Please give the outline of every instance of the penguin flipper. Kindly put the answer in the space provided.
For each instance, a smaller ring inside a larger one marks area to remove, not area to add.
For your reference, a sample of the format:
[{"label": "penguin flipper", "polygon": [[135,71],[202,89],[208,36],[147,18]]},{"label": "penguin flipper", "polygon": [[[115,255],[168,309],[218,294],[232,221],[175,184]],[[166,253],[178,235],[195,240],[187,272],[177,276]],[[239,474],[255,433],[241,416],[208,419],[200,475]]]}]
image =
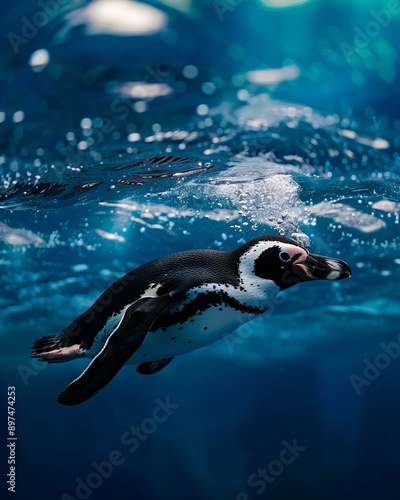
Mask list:
[{"label": "penguin flipper", "polygon": [[169,357],[171,358],[166,358],[149,362],[142,363],[138,365],[136,369],[137,373],[145,375],[150,375],[158,372],[168,365],[171,361],[172,361],[173,357]]},{"label": "penguin flipper", "polygon": [[83,373],[63,390],[57,399],[59,403],[66,405],[75,405],[83,402],[95,395],[101,389],[108,384],[132,355],[141,345],[147,333],[156,318],[175,298],[171,293],[156,297],[146,297],[139,299],[127,307],[119,324],[108,338],[102,350],[96,355]]}]

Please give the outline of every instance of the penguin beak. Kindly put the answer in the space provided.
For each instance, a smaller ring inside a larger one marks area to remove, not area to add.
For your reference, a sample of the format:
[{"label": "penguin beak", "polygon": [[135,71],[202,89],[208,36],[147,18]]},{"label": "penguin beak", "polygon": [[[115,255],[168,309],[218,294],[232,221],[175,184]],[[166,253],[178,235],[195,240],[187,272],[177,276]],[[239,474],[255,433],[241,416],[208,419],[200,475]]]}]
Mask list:
[{"label": "penguin beak", "polygon": [[351,269],[345,262],[334,258],[326,257],[314,254],[309,254],[305,260],[293,266],[296,270],[296,275],[300,277],[301,281],[318,280],[340,280],[351,276]]}]

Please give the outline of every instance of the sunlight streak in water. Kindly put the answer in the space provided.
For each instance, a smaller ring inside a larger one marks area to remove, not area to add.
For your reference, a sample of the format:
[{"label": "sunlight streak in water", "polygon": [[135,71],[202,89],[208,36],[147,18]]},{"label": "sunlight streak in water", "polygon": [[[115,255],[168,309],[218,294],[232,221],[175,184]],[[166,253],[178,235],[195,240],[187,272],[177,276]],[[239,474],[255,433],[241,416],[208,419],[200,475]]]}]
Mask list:
[{"label": "sunlight streak in water", "polygon": [[14,246],[21,246],[32,245],[41,246],[45,244],[45,241],[38,235],[29,230],[23,229],[16,229],[11,227],[4,223],[0,222],[0,241],[3,241],[8,244]]},{"label": "sunlight streak in water", "polygon": [[297,65],[290,65],[282,68],[271,68],[262,70],[258,70],[250,71],[246,73],[246,77],[249,82],[260,85],[277,85],[282,82],[287,81],[292,81],[297,79],[300,75],[300,70]]},{"label": "sunlight streak in water", "polygon": [[119,92],[124,95],[136,99],[153,99],[157,97],[166,96],[170,95],[173,91],[171,87],[164,83],[150,83],[143,81],[139,81],[137,82],[126,82],[119,87]]},{"label": "sunlight streak in water", "polygon": [[69,28],[79,25],[85,25],[86,32],[91,35],[98,34],[109,34],[118,36],[141,35],[148,35],[156,33],[163,29],[167,24],[168,19],[165,13],[155,7],[134,1],[128,0],[97,0],[82,8],[77,9],[66,16],[69,22]]},{"label": "sunlight streak in water", "polygon": [[265,7],[273,9],[281,9],[300,6],[304,5],[313,1],[315,0],[261,0],[261,2]]}]

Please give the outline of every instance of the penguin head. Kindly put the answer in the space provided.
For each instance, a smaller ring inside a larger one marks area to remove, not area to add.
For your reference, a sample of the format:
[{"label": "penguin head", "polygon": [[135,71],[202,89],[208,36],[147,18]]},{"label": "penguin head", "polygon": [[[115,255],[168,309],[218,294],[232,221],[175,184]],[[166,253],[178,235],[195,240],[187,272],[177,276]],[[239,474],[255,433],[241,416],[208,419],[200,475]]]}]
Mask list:
[{"label": "penguin head", "polygon": [[260,284],[262,279],[274,283],[280,290],[284,290],[298,283],[315,280],[340,280],[351,276],[351,271],[349,266],[339,259],[313,254],[294,240],[278,236],[262,236],[251,241],[239,248],[239,271],[242,281],[255,280]]}]

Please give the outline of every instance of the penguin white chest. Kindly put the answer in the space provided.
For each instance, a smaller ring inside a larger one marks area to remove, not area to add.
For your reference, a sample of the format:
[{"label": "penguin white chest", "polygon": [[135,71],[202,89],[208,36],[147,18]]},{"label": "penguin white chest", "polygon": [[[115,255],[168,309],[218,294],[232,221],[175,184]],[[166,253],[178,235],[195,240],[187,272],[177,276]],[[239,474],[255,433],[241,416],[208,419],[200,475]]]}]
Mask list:
[{"label": "penguin white chest", "polygon": [[239,327],[254,318],[253,314],[246,313],[227,307],[212,306],[203,312],[194,316],[182,324],[176,324],[163,329],[158,329],[153,332],[149,332],[140,348],[133,354],[128,363],[131,364],[136,364],[164,358],[172,357],[201,348],[218,340],[231,333]]},{"label": "penguin white chest", "polygon": [[[265,309],[268,296],[274,290],[270,282],[263,288],[254,280],[250,283],[242,282],[249,288],[228,285],[208,284],[192,289],[182,302],[174,302],[161,313],[159,327],[154,331],[149,331],[139,349],[135,351],[129,360],[127,364],[137,364],[176,356],[208,345],[228,335],[244,324],[253,319]],[[128,306],[111,317],[96,337],[91,348],[85,352],[85,357],[93,358],[100,352],[109,336],[117,326],[122,319]],[[156,296],[157,288],[145,291],[147,297],[150,293]]]}]

